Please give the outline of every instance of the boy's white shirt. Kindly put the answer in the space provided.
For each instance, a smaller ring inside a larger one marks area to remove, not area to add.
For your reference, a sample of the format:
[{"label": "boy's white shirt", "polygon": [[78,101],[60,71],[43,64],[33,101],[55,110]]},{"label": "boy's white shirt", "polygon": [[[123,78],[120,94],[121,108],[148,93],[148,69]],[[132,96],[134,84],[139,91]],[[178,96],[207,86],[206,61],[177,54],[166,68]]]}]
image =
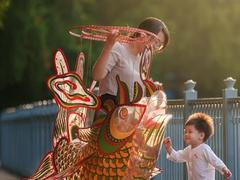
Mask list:
[{"label": "boy's white shirt", "polygon": [[186,162],[187,166],[188,176],[188,180],[215,180],[215,168],[221,173],[223,174],[222,169],[226,166],[221,159],[217,157],[215,153],[212,150],[207,144],[204,143],[194,148],[191,148],[191,146],[187,146],[184,150],[175,151],[173,148],[171,154],[167,154],[167,159],[177,162]]},{"label": "boy's white shirt", "polygon": [[129,94],[130,100],[132,100],[134,92],[134,82],[138,82],[143,89],[143,91],[145,90],[144,85],[140,77],[139,66],[140,68],[140,57],[138,54],[137,56],[132,54],[125,44],[122,44],[118,42],[116,42],[113,47],[110,53],[109,54],[107,61],[106,68],[108,72],[107,76],[104,79],[100,81],[99,88],[99,94],[102,95],[106,93],[113,95],[117,95],[118,85],[117,86],[116,76],[118,75],[121,81],[125,82],[127,85],[129,89]]}]

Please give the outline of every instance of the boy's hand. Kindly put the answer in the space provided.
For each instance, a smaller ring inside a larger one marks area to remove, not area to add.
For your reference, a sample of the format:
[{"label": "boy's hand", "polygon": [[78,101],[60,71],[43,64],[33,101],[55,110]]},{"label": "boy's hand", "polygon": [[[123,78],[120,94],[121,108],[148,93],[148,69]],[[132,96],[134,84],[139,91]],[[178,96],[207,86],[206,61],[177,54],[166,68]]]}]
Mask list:
[{"label": "boy's hand", "polygon": [[168,137],[164,139],[163,143],[165,147],[167,152],[170,154],[171,154],[172,148],[172,142],[170,137]]},{"label": "boy's hand", "polygon": [[225,166],[222,170],[224,174],[224,177],[225,175],[226,179],[230,179],[230,178],[232,175],[231,171],[227,168]]},{"label": "boy's hand", "polygon": [[119,31],[117,30],[112,30],[107,36],[107,40],[105,46],[109,47],[110,48],[113,46],[117,39],[120,35]]}]

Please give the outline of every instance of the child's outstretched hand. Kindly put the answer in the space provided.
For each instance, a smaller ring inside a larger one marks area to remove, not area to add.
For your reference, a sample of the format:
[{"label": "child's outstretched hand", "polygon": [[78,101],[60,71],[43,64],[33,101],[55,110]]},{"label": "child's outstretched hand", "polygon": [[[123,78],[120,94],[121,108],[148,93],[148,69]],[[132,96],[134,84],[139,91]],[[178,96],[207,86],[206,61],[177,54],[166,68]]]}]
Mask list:
[{"label": "child's outstretched hand", "polygon": [[172,142],[170,137],[168,137],[164,139],[163,143],[165,147],[167,152],[169,153],[167,154],[171,154],[172,148]]},{"label": "child's outstretched hand", "polygon": [[224,174],[224,176],[225,176],[227,180],[230,179],[230,178],[232,175],[231,171],[227,168],[225,166],[222,170]]}]

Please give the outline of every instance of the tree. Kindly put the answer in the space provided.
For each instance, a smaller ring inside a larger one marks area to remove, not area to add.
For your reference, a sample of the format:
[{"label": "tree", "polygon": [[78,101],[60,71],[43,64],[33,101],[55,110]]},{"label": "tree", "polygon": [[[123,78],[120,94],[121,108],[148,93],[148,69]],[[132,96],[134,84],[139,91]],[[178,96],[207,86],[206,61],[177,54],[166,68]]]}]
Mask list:
[{"label": "tree", "polygon": [[4,17],[5,12],[8,8],[10,4],[10,0],[0,0],[0,28],[3,28],[3,25],[2,20]]},{"label": "tree", "polygon": [[165,52],[159,55],[155,56],[152,67],[152,75],[154,79],[163,82],[166,90],[174,93],[174,98],[182,98],[183,84],[186,80],[191,79],[197,82],[196,88],[199,92],[200,97],[208,97],[221,95],[222,81],[228,76],[238,77],[238,68],[240,64],[238,60],[240,53],[238,49],[240,45],[240,35],[238,31],[240,25],[238,18],[240,15],[240,2],[236,1],[221,1],[205,0],[199,1],[185,0],[183,4],[181,1],[157,0],[134,0],[130,1],[124,0],[120,1],[108,0],[96,1],[98,0],[57,0],[50,1],[44,0],[25,0],[24,5],[22,2],[5,0],[0,2],[0,21],[3,25],[0,29],[0,52],[0,83],[1,103],[0,108],[8,106],[12,106],[37,100],[50,98],[50,95],[45,84],[46,79],[52,72],[52,55],[57,48],[62,48],[70,62],[71,69],[73,67],[75,59],[79,51],[83,51],[86,56],[85,81],[88,86],[91,79],[91,67],[99,54],[103,46],[102,42],[83,40],[69,35],[67,31],[72,25],[87,25],[85,24],[132,26],[136,27],[141,20],[148,16],[154,16],[163,20],[169,28],[171,35],[170,43]]}]

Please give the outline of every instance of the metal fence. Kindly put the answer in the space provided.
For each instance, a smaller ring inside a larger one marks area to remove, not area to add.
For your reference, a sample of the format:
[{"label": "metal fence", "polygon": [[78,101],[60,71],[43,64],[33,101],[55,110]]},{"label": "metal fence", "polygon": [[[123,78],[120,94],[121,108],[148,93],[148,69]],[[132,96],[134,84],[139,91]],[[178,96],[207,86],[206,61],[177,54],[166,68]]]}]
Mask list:
[{"label": "metal fence", "polygon": [[[197,91],[193,90],[196,83],[190,80],[185,83],[186,89],[185,94],[185,98],[182,100],[168,100],[168,113],[173,114],[173,118],[168,125],[166,135],[171,137],[173,142],[174,147],[176,150],[184,148],[183,137],[183,126],[185,121],[189,115],[195,112],[203,112],[211,116],[214,120],[215,132],[214,136],[210,138],[207,142],[216,154],[216,155],[222,159],[229,168],[233,174],[231,179],[238,180],[240,179],[240,108],[240,99],[238,96],[238,90],[233,87],[236,80],[229,78],[224,80],[226,87],[223,91],[223,97],[219,98],[205,98],[197,99]],[[158,166],[164,169],[163,173],[155,179],[180,180],[187,179],[186,170],[183,164],[177,164],[166,160],[166,152],[162,149],[158,162]],[[218,172],[216,172],[216,180],[222,180],[225,178]]]},{"label": "metal fence", "polygon": [[0,159],[2,167],[10,170],[20,175],[25,176],[31,175],[36,168],[44,154],[52,149],[52,144],[51,140],[52,136],[53,123],[56,117],[57,111],[57,106],[51,101],[44,101],[37,103],[33,104],[25,105],[16,109],[14,108],[9,109],[6,111],[1,113],[0,120]]},{"label": "metal fence", "polygon": [[[208,114],[214,118],[215,130],[215,134],[207,142],[213,150],[226,164],[231,170],[233,174],[231,179],[240,180],[240,99],[237,94],[237,90],[233,86],[233,79],[229,78],[225,81],[226,87],[223,91],[223,97],[219,98],[213,98],[197,99],[197,93],[194,89],[195,82],[191,81],[187,81],[186,84],[185,98],[181,100],[168,100],[168,113],[172,113],[173,119],[168,123],[166,136],[171,136],[175,150],[184,149],[183,136],[183,127],[185,120],[191,113],[198,112],[203,112]],[[44,154],[52,149],[51,140],[53,125],[58,110],[56,105],[51,101],[43,101],[38,103],[26,105],[16,109],[9,109],[1,113],[0,120],[0,159],[2,166],[25,176],[31,175],[36,168]],[[180,180],[186,180],[186,170],[185,165],[171,162],[166,159],[166,153],[163,147],[160,153],[159,159],[157,165],[164,170],[162,173],[153,179]],[[225,179],[217,171],[216,179]]]}]

